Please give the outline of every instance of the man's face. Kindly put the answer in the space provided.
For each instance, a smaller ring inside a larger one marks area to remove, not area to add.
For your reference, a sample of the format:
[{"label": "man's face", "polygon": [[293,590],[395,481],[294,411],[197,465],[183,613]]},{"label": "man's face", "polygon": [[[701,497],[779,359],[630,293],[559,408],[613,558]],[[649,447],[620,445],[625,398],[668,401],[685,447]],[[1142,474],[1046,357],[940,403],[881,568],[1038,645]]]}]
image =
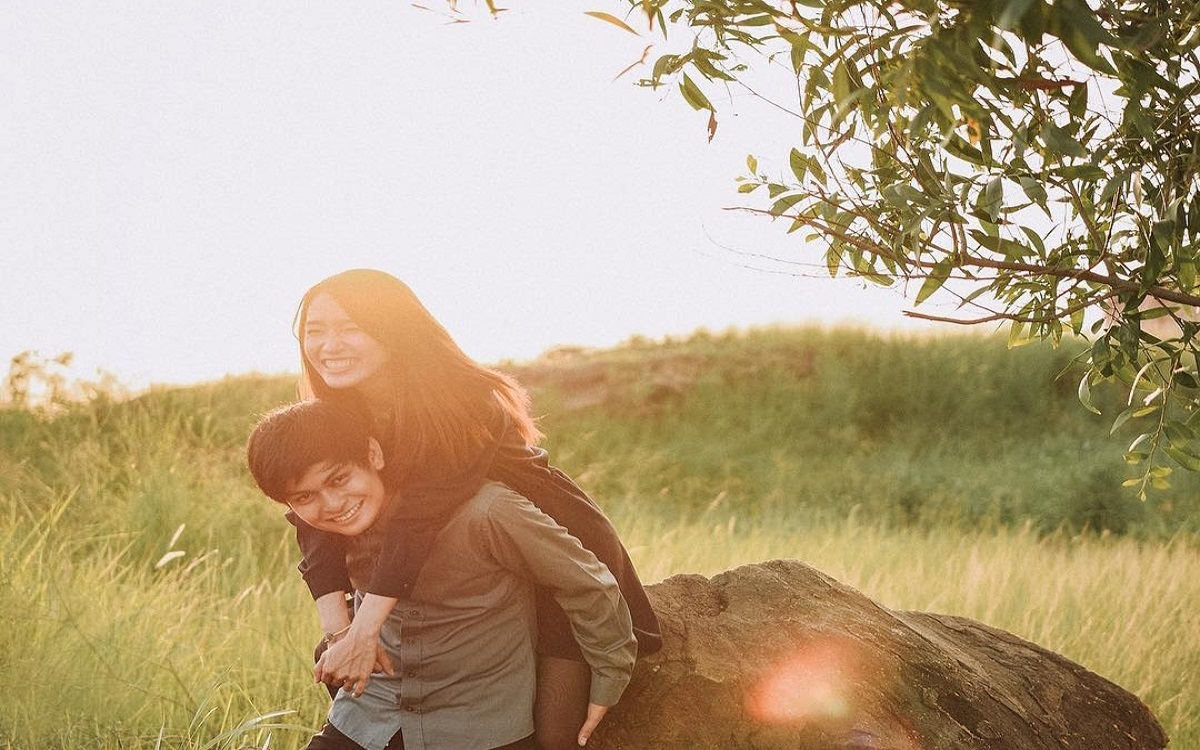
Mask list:
[{"label": "man's face", "polygon": [[384,466],[381,449],[377,441],[371,438],[367,467],[350,462],[339,463],[329,462],[314,464],[298,479],[292,482],[285,497],[288,505],[300,518],[314,528],[348,536],[358,535],[367,530],[380,516],[386,500],[386,492],[379,472]]}]

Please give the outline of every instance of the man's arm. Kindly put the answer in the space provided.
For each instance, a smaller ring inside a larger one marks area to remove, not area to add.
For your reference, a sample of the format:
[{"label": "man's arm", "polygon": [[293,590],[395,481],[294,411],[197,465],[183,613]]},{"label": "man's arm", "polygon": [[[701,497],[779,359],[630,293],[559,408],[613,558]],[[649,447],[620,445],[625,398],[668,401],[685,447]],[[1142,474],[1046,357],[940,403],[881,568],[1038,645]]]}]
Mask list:
[{"label": "man's arm", "polygon": [[576,639],[592,671],[588,734],[603,715],[604,710],[617,702],[629,681],[636,656],[636,645],[628,608],[610,571],[573,536],[524,497],[510,490],[503,490],[489,506],[484,542],[501,565],[551,591],[567,615]]}]

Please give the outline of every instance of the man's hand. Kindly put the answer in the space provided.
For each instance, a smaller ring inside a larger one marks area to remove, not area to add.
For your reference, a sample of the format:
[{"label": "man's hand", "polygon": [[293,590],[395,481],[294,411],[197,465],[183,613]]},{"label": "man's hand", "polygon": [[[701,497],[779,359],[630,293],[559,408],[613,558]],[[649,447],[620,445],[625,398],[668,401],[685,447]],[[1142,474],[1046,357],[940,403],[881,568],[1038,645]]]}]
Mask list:
[{"label": "man's hand", "polygon": [[608,710],[608,707],[592,703],[588,703],[587,716],[584,724],[580,730],[577,741],[579,746],[585,746],[588,740],[603,718]]}]

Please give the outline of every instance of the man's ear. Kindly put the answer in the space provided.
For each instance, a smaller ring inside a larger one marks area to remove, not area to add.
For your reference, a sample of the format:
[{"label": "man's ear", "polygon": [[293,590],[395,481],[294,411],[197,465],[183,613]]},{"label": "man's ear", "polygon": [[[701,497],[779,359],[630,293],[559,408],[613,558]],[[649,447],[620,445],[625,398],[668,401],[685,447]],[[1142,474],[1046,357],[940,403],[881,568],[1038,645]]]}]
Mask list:
[{"label": "man's ear", "polygon": [[382,449],[376,438],[369,438],[368,457],[368,461],[371,468],[376,471],[381,471],[385,465]]}]

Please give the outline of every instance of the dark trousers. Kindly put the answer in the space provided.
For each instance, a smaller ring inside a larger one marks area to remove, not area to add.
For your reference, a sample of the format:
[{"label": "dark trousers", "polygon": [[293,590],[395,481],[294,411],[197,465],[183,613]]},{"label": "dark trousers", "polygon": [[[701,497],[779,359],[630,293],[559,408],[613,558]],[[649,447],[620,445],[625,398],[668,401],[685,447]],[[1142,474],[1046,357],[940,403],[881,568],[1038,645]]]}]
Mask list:
[{"label": "dark trousers", "polygon": [[[327,723],[319,733],[313,736],[306,750],[363,750],[363,748],[331,725]],[[536,746],[532,735],[519,741],[494,748],[494,750],[535,750]],[[404,744],[401,732],[397,732],[386,746],[386,750],[404,750]]]}]

